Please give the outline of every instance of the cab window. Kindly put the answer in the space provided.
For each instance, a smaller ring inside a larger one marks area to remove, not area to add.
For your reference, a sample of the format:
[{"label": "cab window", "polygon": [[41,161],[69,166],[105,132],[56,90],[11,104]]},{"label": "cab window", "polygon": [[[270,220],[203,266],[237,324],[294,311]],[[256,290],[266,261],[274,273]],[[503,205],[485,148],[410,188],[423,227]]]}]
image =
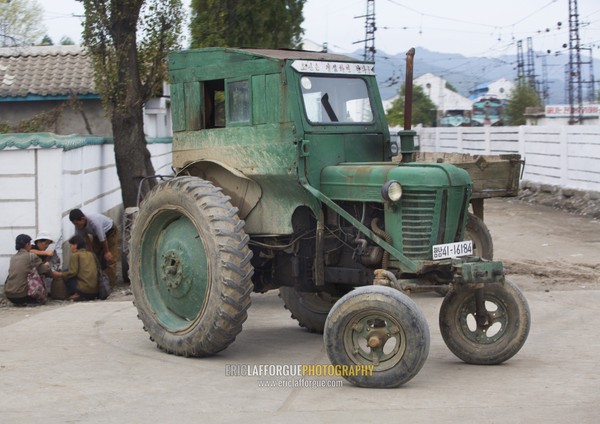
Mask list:
[{"label": "cab window", "polygon": [[316,124],[325,124],[334,123],[338,124],[369,123],[373,122],[373,111],[371,106],[367,84],[363,79],[354,77],[327,77],[306,75],[301,77],[300,82],[303,102],[306,115],[309,122]]},{"label": "cab window", "polygon": [[250,105],[249,80],[244,80],[242,81],[229,82],[227,85],[228,105],[228,122],[235,123],[246,123],[250,121]]}]

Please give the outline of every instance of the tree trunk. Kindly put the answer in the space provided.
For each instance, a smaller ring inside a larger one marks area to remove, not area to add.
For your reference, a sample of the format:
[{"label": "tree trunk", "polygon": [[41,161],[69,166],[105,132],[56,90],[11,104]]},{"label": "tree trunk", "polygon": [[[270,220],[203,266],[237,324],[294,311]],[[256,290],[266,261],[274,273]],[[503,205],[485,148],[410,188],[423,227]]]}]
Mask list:
[{"label": "tree trunk", "polygon": [[[143,128],[142,108],[131,108],[128,112],[113,113],[112,124],[117,172],[120,182],[124,207],[137,206],[138,200],[138,188],[144,177],[153,175],[154,171],[153,166],[150,160],[151,156],[147,148]],[[145,183],[142,188],[146,191],[149,186],[153,185],[154,181],[149,181],[150,184]]]},{"label": "tree trunk", "polygon": [[[115,97],[116,101],[113,105],[111,120],[112,124],[117,171],[121,186],[123,203],[125,208],[138,205],[138,188],[144,177],[154,175],[154,171],[150,154],[147,148],[143,126],[143,109],[144,101],[137,54],[136,31],[135,20],[127,20],[128,14],[138,15],[140,3],[125,4],[135,9],[118,16],[122,18],[112,29],[117,63],[117,79]],[[144,188],[154,185],[154,181],[148,180],[149,184],[144,184]]]}]

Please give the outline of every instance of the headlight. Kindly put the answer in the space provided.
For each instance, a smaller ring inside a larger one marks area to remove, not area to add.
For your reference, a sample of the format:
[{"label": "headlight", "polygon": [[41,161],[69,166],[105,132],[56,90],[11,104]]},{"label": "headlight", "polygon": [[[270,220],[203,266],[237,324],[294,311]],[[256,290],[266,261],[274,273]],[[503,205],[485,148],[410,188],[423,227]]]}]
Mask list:
[{"label": "headlight", "polygon": [[399,200],[402,196],[402,188],[399,182],[394,180],[390,180],[385,183],[382,188],[382,196],[385,200],[395,202]]}]

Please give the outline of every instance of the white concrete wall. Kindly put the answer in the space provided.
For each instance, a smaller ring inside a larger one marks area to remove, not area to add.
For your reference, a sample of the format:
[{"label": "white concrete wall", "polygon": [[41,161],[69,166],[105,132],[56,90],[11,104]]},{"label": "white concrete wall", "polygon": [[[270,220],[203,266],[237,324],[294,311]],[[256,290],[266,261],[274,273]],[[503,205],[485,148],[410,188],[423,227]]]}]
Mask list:
[{"label": "white concrete wall", "polygon": [[418,138],[416,142],[422,151],[431,152],[459,152],[473,154],[492,154],[519,153],[525,160],[523,180],[586,191],[600,192],[600,126],[522,126],[516,127],[440,128],[416,128]]},{"label": "white concrete wall", "polygon": [[[110,140],[97,137],[88,138],[75,136],[56,136],[54,144],[47,141],[53,138],[45,135],[37,142],[35,138],[0,143],[0,205],[0,285],[6,278],[10,257],[15,253],[14,244],[15,237],[22,232],[33,237],[41,230],[49,231],[57,239],[61,237],[63,242],[73,235],[73,227],[68,218],[69,211],[75,207],[89,213],[105,213],[120,223],[122,219],[122,203],[120,186],[116,170],[113,145]],[[148,144],[156,174],[171,175],[171,145],[169,140],[152,140]]]}]

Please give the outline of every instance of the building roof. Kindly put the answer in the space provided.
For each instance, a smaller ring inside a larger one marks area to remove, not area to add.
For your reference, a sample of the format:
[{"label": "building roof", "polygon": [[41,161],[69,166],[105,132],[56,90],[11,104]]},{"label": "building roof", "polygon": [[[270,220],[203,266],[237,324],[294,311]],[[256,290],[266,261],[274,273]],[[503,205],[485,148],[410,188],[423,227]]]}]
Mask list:
[{"label": "building roof", "polygon": [[97,96],[93,79],[92,63],[84,48],[80,46],[33,46],[29,47],[22,47],[0,48],[0,98],[11,98],[15,100],[36,100],[66,98],[72,93],[79,95],[90,95]]},{"label": "building roof", "polygon": [[453,110],[471,110],[472,102],[465,97],[447,88],[446,87],[446,80],[431,73],[426,73],[413,80],[414,84],[422,87],[424,92],[432,101],[436,105],[437,109],[443,112]]},{"label": "building roof", "polygon": [[483,97],[494,97],[503,100],[507,100],[510,96],[511,91],[514,86],[513,82],[505,78],[501,78],[492,82],[480,84],[473,88],[469,90],[469,99],[476,101]]}]

